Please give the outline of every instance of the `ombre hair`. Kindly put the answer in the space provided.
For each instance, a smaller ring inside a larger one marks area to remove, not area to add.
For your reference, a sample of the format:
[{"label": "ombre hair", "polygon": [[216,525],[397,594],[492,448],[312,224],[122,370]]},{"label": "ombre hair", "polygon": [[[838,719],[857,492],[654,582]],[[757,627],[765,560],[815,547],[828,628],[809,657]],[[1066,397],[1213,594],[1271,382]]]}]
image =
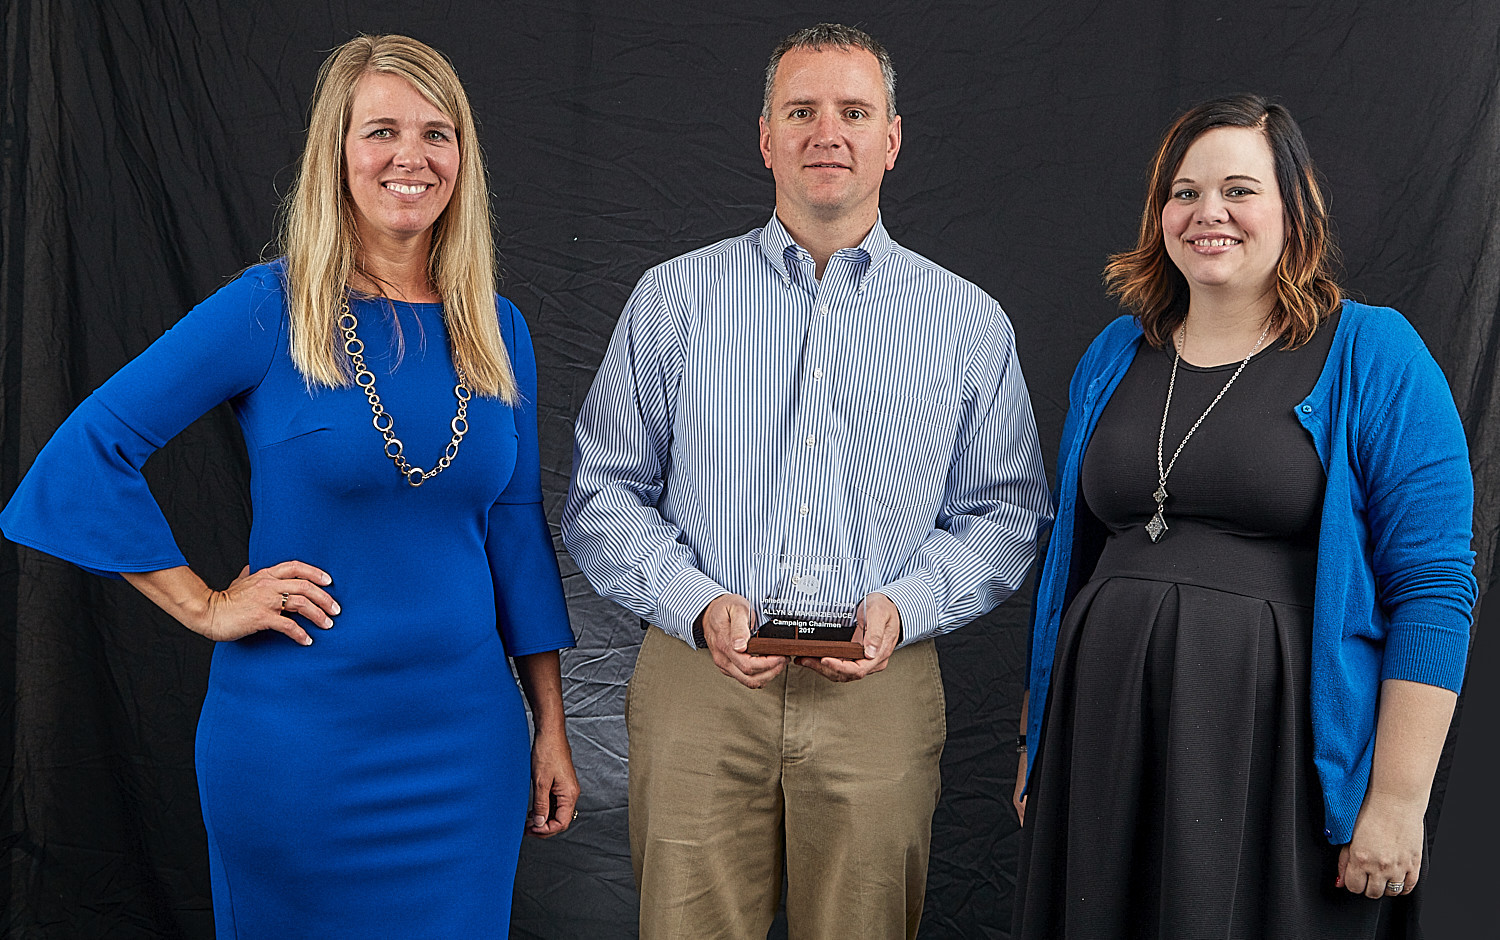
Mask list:
[{"label": "ombre hair", "polygon": [[1280,332],[1287,349],[1309,341],[1319,325],[1338,309],[1342,295],[1333,273],[1339,256],[1331,229],[1327,202],[1301,130],[1285,108],[1249,93],[1208,100],[1184,113],[1168,129],[1154,158],[1136,248],[1111,256],[1103,275],[1108,291],[1137,316],[1148,343],[1163,348],[1188,313],[1189,289],[1185,277],[1167,255],[1161,217],[1171,191],[1171,184],[1189,148],[1203,133],[1218,127],[1240,127],[1262,131],[1270,147],[1285,217],[1285,246],[1276,268],[1276,302],[1270,315],[1272,327]]},{"label": "ombre hair", "polygon": [[495,267],[486,173],[470,104],[450,61],[423,42],[399,35],[360,35],[337,48],[321,66],[313,95],[306,142],[295,180],[283,206],[279,246],[285,257],[291,357],[310,388],[348,386],[354,377],[336,323],[353,275],[360,272],[360,247],[353,202],[346,183],[345,147],[356,86],[363,76],[374,73],[399,75],[455,125],[460,162],[451,199],[433,226],[427,275],[443,303],[452,359],[475,392],[514,404],[518,396],[513,369],[497,324]]}]

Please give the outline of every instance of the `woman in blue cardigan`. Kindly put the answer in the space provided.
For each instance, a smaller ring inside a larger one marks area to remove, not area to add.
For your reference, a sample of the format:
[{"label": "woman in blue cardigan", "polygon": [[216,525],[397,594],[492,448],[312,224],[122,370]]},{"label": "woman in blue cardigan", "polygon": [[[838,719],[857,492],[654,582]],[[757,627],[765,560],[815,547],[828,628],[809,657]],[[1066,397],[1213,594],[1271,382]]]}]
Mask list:
[{"label": "woman in blue cardigan", "polygon": [[1352,938],[1417,936],[1427,797],[1463,674],[1476,587],[1470,550],[1473,492],[1464,435],[1445,379],[1415,331],[1398,312],[1343,300],[1331,273],[1334,252],[1325,201],[1301,132],[1285,109],[1248,94],[1199,104],[1172,124],[1155,157],[1137,248],[1113,257],[1104,277],[1133,315],[1112,322],[1090,346],[1073,377],[1057,475],[1059,508],[1036,600],[1029,687],[1015,802],[1024,823],[1014,936]]}]

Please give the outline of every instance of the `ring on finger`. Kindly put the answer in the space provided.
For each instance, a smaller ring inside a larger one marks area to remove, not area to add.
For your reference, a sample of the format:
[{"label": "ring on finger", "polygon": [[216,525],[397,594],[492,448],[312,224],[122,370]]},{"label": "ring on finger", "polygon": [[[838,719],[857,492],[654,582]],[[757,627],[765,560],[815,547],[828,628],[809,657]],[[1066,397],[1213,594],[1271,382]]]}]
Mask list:
[{"label": "ring on finger", "polygon": [[1399,895],[1404,891],[1405,887],[1404,882],[1388,882],[1386,886],[1386,893],[1394,896]]},{"label": "ring on finger", "polygon": [[290,596],[290,592],[282,592],[281,595],[280,611],[285,612],[286,610],[286,606]]}]

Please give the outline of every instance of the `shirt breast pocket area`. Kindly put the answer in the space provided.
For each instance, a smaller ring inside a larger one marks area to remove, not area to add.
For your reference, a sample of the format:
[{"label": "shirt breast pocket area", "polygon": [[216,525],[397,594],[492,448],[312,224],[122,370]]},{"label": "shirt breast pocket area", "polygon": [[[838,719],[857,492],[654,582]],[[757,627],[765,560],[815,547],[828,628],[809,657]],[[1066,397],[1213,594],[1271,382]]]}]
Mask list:
[{"label": "shirt breast pocket area", "polygon": [[956,398],[949,396],[888,395],[863,400],[850,409],[847,458],[854,472],[849,475],[852,486],[889,508],[903,510],[939,507],[955,446]]}]

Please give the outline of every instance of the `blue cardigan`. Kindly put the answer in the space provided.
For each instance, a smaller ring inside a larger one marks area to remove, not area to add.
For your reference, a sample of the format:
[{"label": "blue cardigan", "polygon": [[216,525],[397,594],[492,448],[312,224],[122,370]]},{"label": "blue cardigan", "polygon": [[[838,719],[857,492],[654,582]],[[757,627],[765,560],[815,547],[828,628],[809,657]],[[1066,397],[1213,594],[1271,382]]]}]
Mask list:
[{"label": "blue cardigan", "polygon": [[[1464,433],[1444,376],[1413,328],[1397,311],[1345,301],[1328,359],[1311,393],[1295,406],[1295,416],[1308,431],[1326,474],[1314,599],[1311,693],[1314,755],[1325,802],[1325,835],[1334,845],[1349,842],[1371,775],[1380,681],[1393,677],[1458,690],[1462,681],[1477,590],[1471,552],[1473,487]],[[1082,460],[1097,420],[1138,350],[1143,335],[1133,316],[1114,320],[1092,343],[1073,374],[1058,464],[1058,511],[1035,601],[1029,689],[1029,739],[1039,740],[1061,616],[1078,589],[1091,575],[1097,558],[1072,556]]]}]

